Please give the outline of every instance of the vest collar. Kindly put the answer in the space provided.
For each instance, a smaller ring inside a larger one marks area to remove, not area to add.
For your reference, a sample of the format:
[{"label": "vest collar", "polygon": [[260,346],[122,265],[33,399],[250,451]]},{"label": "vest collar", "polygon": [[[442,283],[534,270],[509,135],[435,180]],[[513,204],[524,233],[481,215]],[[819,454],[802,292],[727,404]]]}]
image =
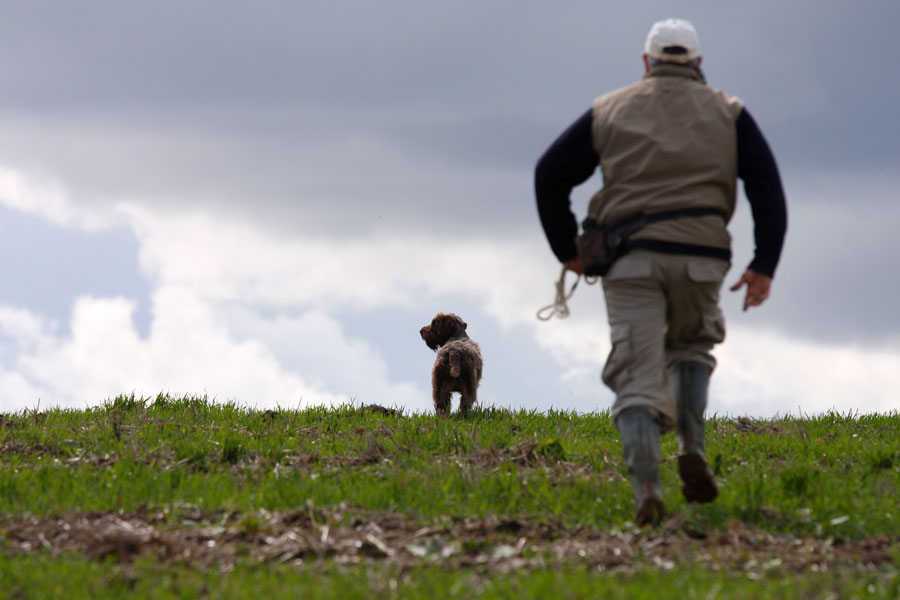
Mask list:
[{"label": "vest collar", "polygon": [[705,78],[702,72],[699,68],[673,63],[663,63],[651,68],[644,76],[644,79],[652,77],[680,77],[692,79],[701,83],[706,83]]}]

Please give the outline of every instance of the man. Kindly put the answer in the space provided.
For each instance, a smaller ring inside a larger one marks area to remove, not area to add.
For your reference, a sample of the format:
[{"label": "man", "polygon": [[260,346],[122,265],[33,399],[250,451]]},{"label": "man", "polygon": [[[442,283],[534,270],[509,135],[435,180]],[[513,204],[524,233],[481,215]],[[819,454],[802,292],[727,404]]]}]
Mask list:
[{"label": "man", "polygon": [[665,515],[659,476],[660,434],[676,429],[679,449],[678,466],[684,496],[691,502],[712,502],[719,492],[706,459],[704,435],[708,382],[716,363],[710,349],[724,339],[724,321],[718,304],[719,292],[731,260],[730,237],[726,227],[735,207],[737,178],[742,178],[754,221],[755,256],[732,291],[746,287],[744,310],[765,302],[781,252],[787,219],[784,195],[776,163],[761,132],[739,99],[707,86],[700,68],[702,60],[697,33],[688,21],[671,19],[655,23],[647,36],[643,58],[646,73],[639,82],[595,99],[593,106],[551,145],[536,165],[535,184],[540,220],[555,256],[579,275],[584,269],[576,248],[577,224],[570,207],[570,190],[588,179],[599,165],[604,187],[591,199],[587,223],[613,228],[644,213],[647,224],[630,234],[618,251],[619,257],[602,279],[613,345],[602,378],[617,396],[611,413],[620,434],[635,493],[637,525],[656,523]]}]

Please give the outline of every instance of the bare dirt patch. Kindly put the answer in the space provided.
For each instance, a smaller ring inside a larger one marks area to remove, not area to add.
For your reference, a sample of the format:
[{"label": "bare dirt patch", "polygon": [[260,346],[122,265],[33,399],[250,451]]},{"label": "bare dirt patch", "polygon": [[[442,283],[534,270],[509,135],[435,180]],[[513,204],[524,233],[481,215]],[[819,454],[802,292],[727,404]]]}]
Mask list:
[{"label": "bare dirt patch", "polygon": [[746,417],[739,417],[733,420],[721,421],[714,421],[711,423],[713,432],[722,435],[737,433],[743,434],[766,435],[775,435],[788,433],[795,434],[805,434],[802,430],[798,431],[792,431],[797,428],[787,427],[782,423],[772,421],[753,419]]},{"label": "bare dirt patch", "polygon": [[378,513],[348,519],[341,508],[325,511],[308,507],[286,512],[204,512],[195,507],[182,507],[172,513],[87,513],[55,518],[29,519],[9,516],[0,520],[0,555],[48,552],[54,556],[73,551],[93,558],[113,557],[126,564],[139,556],[155,557],[160,562],[182,562],[197,567],[227,569],[239,561],[264,562],[274,561],[298,565],[326,558],[340,564],[388,561],[405,568],[429,563],[502,572],[514,569],[583,565],[594,569],[627,572],[650,569],[670,570],[680,565],[698,565],[717,571],[744,573],[752,577],[774,572],[872,571],[894,565],[900,549],[900,536],[885,536],[838,542],[832,540],[769,534],[737,523],[722,531],[707,534],[689,529],[678,515],[657,529],[602,532],[588,527],[565,527],[559,524],[496,519],[445,520],[426,527],[400,515]]}]

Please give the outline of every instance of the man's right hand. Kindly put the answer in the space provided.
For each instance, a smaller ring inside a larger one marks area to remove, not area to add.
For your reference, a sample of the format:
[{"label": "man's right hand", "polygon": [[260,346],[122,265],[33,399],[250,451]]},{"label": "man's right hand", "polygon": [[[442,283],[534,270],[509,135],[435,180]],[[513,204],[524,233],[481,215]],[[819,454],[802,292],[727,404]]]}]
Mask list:
[{"label": "man's right hand", "polygon": [[579,275],[583,275],[584,273],[583,266],[581,262],[580,257],[576,256],[575,258],[571,259],[565,263],[567,268],[572,271],[573,271]]},{"label": "man's right hand", "polygon": [[760,306],[769,296],[772,278],[768,276],[750,269],[747,269],[743,274],[740,280],[730,288],[733,291],[737,291],[746,284],[747,288],[743,309],[745,311],[751,306]]}]

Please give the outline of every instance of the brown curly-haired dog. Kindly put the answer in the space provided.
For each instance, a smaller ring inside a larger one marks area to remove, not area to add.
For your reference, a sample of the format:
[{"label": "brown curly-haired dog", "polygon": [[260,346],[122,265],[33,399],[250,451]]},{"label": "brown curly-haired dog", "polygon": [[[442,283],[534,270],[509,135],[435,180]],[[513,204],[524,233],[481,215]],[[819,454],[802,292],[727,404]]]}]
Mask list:
[{"label": "brown curly-haired dog", "polygon": [[466,332],[467,324],[457,315],[450,313],[438,313],[429,325],[420,328],[420,335],[430,349],[438,351],[432,374],[432,384],[435,409],[438,414],[449,414],[451,407],[451,392],[460,392],[459,412],[466,412],[477,402],[477,388],[482,375],[482,359],[478,344],[468,337]]}]

